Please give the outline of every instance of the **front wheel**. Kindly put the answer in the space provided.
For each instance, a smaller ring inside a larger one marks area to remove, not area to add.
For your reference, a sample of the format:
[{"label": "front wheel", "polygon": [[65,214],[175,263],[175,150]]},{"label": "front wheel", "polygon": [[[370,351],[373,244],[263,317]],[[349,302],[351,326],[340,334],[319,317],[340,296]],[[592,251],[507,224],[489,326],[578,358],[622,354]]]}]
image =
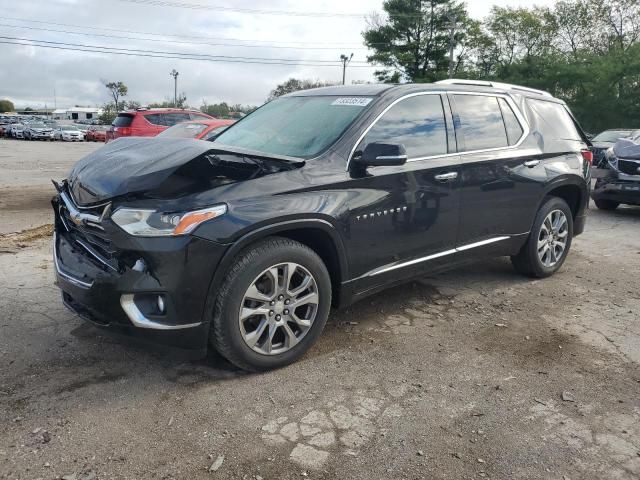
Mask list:
[{"label": "front wheel", "polygon": [[531,231],[528,240],[517,255],[511,257],[512,263],[517,271],[525,275],[537,278],[544,278],[553,275],[562,265],[566,259],[572,242],[573,232],[573,218],[571,210],[568,205],[563,199],[556,197],[549,197],[543,204],[537,214]]},{"label": "front wheel", "polygon": [[307,246],[287,238],[271,237],[252,246],[240,254],[226,276],[215,301],[210,337],[212,344],[220,354],[239,367],[251,371],[262,371],[282,367],[295,361],[305,353],[320,335],[325,325],[331,305],[331,281],[326,266],[318,255]]}]

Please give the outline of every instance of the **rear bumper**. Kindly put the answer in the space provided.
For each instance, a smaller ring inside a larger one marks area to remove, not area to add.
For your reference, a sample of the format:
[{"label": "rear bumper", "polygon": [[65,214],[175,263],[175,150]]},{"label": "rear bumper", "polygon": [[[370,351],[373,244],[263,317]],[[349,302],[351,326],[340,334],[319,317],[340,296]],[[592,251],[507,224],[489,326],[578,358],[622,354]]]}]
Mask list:
[{"label": "rear bumper", "polygon": [[595,200],[607,200],[625,204],[636,205],[640,205],[640,181],[630,181],[611,178],[602,178],[597,180],[594,188],[590,196]]},{"label": "rear bumper", "polygon": [[[122,232],[122,238],[113,238],[113,256],[108,265],[76,230],[69,231],[56,212],[53,252],[57,284],[61,290],[64,304],[79,316],[104,329],[142,341],[189,352],[192,357],[205,356],[207,348],[210,316],[206,310],[210,283],[218,263],[224,251],[224,246],[194,237],[166,238],[131,238]],[[158,307],[158,297],[162,298],[163,310]],[[58,205],[54,199],[54,209]]]}]

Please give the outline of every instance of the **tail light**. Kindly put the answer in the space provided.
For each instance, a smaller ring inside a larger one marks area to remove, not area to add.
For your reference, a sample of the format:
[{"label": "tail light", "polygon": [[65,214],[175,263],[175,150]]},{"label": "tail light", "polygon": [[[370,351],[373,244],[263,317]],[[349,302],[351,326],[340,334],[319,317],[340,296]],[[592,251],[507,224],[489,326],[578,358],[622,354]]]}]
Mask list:
[{"label": "tail light", "polygon": [[594,155],[593,157],[593,152],[590,150],[585,149],[580,151],[583,159],[584,160],[590,165],[594,164],[593,163]]},{"label": "tail light", "polygon": [[129,127],[121,127],[114,129],[114,134],[117,133],[119,137],[120,136],[130,136],[131,134],[131,128]]}]

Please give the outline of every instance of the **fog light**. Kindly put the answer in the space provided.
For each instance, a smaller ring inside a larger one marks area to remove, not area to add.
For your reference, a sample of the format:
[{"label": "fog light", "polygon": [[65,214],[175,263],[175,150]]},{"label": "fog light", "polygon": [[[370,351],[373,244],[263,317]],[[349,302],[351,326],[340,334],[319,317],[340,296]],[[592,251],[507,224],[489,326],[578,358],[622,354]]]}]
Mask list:
[{"label": "fog light", "polygon": [[157,299],[157,304],[158,310],[160,314],[164,314],[165,312],[165,303],[162,295],[159,295]]}]

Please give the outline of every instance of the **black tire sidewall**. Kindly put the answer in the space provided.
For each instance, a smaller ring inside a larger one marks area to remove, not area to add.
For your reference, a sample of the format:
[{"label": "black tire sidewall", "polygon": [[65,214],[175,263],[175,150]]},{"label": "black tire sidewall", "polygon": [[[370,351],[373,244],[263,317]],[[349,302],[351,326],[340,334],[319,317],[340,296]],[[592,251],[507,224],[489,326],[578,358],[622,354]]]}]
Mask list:
[{"label": "black tire sidewall", "polygon": [[[303,245],[289,240],[290,245],[282,245],[282,240],[260,245],[267,250],[256,258],[230,278],[224,279],[229,282],[228,293],[221,303],[217,305],[214,320],[222,333],[226,347],[232,350],[234,358],[228,359],[244,368],[260,371],[278,368],[292,363],[304,354],[322,333],[328,317],[331,306],[331,281],[325,265],[317,254]],[[245,292],[258,275],[271,266],[287,262],[294,262],[304,267],[312,274],[316,281],[319,297],[318,312],[311,328],[300,342],[287,352],[276,355],[265,355],[254,351],[245,342],[240,331],[238,320],[239,313]],[[255,255],[251,248],[245,255]]]},{"label": "black tire sidewall", "polygon": [[[547,200],[539,210],[536,216],[527,249],[533,271],[532,273],[537,277],[542,278],[550,276],[560,269],[568,256],[573,238],[573,216],[570,208],[564,199],[553,197]],[[537,247],[540,230],[543,223],[548,214],[555,210],[561,210],[565,215],[567,219],[569,232],[566,247],[562,257],[560,261],[551,267],[544,266],[538,255],[538,251]]]}]

